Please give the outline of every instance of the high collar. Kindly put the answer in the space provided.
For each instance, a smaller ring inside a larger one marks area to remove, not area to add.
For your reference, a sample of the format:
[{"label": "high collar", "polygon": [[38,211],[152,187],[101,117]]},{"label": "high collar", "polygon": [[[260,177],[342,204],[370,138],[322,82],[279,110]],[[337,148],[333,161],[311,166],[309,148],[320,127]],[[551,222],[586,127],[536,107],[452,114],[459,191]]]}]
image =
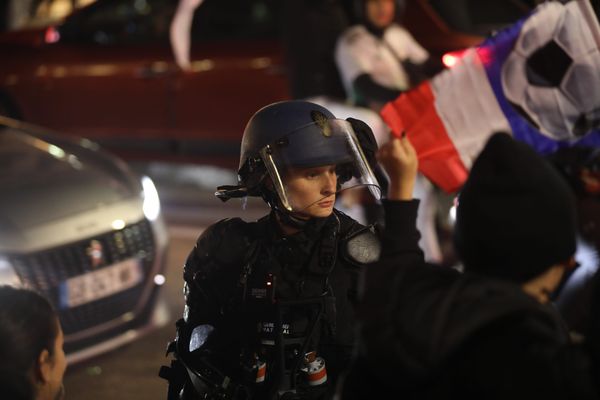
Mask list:
[{"label": "high collar", "polygon": [[286,235],[283,231],[277,219],[276,211],[272,211],[269,215],[269,224],[271,228],[269,231],[273,233],[270,235],[273,242],[277,243],[282,241],[289,240],[299,243],[310,242],[314,241],[320,237],[322,229],[331,221],[335,220],[334,212],[327,217],[321,218],[311,218],[300,231],[290,235]]}]

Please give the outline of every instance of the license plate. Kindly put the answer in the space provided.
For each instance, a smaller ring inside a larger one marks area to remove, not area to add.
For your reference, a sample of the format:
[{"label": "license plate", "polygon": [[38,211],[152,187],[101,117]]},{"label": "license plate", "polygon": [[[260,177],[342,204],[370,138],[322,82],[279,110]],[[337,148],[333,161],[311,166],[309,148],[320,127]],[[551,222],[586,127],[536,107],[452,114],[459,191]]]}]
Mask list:
[{"label": "license plate", "polygon": [[60,284],[60,302],[61,308],[71,308],[100,299],[133,287],[142,281],[143,277],[139,260],[135,259],[129,259],[104,268],[68,279]]}]

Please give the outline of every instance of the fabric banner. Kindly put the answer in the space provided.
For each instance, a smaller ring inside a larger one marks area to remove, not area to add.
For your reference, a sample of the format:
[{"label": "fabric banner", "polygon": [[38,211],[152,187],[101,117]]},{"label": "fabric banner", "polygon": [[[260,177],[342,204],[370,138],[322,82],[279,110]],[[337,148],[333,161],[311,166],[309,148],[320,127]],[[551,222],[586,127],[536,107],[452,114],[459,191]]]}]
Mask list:
[{"label": "fabric banner", "polygon": [[492,134],[501,131],[512,134],[515,139],[526,142],[542,154],[548,154],[564,146],[600,146],[600,28],[588,0],[573,0],[567,3],[547,2],[537,7],[530,15],[483,42],[479,47],[468,49],[456,65],[387,104],[380,113],[397,137],[404,131],[418,152],[421,172],[446,191],[453,192],[459,189],[465,181],[471,164]]}]

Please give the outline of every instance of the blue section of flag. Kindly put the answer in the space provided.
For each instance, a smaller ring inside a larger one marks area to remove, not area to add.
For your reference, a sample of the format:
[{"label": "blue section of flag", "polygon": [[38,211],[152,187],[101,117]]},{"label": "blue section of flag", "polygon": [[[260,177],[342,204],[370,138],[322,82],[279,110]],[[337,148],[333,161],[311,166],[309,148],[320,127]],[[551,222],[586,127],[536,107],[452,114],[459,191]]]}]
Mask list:
[{"label": "blue section of flag", "polygon": [[512,106],[506,98],[502,86],[501,77],[502,66],[510,54],[528,17],[527,17],[487,39],[477,50],[486,72],[490,84],[500,106],[512,130],[513,135],[516,139],[527,143],[537,151],[543,154],[549,154],[560,148],[574,145],[600,147],[600,131],[594,131],[589,133],[581,139],[574,141],[560,141],[552,139],[540,132],[523,118]]}]

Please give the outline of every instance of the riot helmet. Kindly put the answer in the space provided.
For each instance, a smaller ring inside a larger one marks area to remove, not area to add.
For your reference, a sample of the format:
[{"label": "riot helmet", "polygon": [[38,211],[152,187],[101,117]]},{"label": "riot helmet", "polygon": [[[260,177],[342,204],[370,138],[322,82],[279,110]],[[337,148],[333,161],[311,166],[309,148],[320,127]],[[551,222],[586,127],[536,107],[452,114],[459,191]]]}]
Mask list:
[{"label": "riot helmet", "polygon": [[[372,170],[367,161],[350,122],[338,119],[327,109],[319,105],[305,101],[294,100],[274,103],[262,108],[251,117],[245,128],[242,140],[237,187],[220,187],[216,195],[225,200],[232,197],[261,196],[273,208],[288,212],[299,212],[308,205],[299,205],[289,189],[287,179],[297,170],[331,165],[335,167],[337,182],[336,192],[358,186],[368,186],[372,194],[378,199],[381,195],[381,190]],[[313,204],[323,199],[319,197]]]}]

